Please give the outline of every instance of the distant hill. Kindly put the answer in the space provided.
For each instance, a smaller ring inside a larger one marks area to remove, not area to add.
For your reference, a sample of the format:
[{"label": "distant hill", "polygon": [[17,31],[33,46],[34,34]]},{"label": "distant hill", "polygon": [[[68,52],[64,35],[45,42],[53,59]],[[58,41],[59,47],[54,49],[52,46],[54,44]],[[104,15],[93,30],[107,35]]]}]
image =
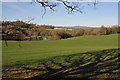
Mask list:
[{"label": "distant hill", "polygon": [[54,26],[57,28],[80,28],[84,29],[86,28],[90,28],[92,27],[84,26]]},{"label": "distant hill", "polygon": [[84,26],[71,26],[71,28],[90,28],[92,27]]}]

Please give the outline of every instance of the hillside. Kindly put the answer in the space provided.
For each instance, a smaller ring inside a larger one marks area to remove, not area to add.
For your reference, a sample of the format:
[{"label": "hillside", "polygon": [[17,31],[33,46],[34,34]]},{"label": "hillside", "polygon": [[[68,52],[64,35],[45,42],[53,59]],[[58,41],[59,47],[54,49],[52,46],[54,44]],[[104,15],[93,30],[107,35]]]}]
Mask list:
[{"label": "hillside", "polygon": [[31,62],[31,61],[33,62],[40,59],[56,56],[65,55],[76,53],[89,52],[87,51],[101,50],[105,49],[118,48],[118,35],[116,34],[112,35],[102,36],[86,36],[76,37],[60,40],[53,40],[43,41],[45,40],[41,41],[22,41],[21,43],[22,47],[20,49],[19,45],[18,47],[19,43],[15,41],[10,41],[8,42],[8,46],[9,47],[5,46],[4,40],[3,43],[3,65],[10,65],[15,64],[19,62],[20,63],[27,62]]},{"label": "hillside", "polygon": [[[118,46],[118,34],[112,34],[114,35],[100,36],[86,36],[76,37],[60,40],[52,40],[32,41],[21,41],[22,47],[19,47],[18,45],[19,43],[15,41],[9,41],[8,43],[8,47],[6,46],[5,45],[3,40],[3,78],[8,78],[13,80],[13,78],[29,78],[29,80],[34,80],[41,78],[41,80],[48,79],[56,80],[56,79],[60,80],[72,79],[89,79],[93,78],[94,80],[101,77],[102,75],[102,78],[117,78],[118,76],[119,70],[118,72],[119,67],[116,65],[120,64],[118,62],[119,51]],[[113,73],[115,74],[109,74],[109,72]],[[82,72],[80,71],[78,70],[82,70]],[[83,75],[84,73],[84,77]]]}]

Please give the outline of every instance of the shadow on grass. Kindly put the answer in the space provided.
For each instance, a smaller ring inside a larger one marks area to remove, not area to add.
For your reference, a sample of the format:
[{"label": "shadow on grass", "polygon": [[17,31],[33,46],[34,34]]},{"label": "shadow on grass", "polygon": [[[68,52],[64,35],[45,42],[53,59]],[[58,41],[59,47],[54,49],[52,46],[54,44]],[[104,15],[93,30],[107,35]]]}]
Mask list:
[{"label": "shadow on grass", "polygon": [[38,71],[47,71],[44,73],[42,73],[38,75],[28,78],[24,79],[25,80],[102,80],[110,80],[110,79],[114,80],[118,80],[120,75],[119,68],[120,63],[119,61],[120,53],[120,49],[107,49],[109,50],[105,50],[93,52],[89,52],[85,53],[75,54],[64,56],[56,56],[50,59],[46,60],[42,60],[39,65],[43,66],[41,67],[43,68],[38,68],[22,67],[23,68],[27,70]]}]

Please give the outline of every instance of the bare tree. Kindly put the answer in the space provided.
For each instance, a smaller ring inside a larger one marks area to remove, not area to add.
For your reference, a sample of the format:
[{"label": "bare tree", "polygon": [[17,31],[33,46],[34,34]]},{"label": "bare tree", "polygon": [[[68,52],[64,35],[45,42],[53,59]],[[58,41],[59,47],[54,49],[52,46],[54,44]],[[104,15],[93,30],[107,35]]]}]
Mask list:
[{"label": "bare tree", "polygon": [[[19,45],[19,47],[23,47],[21,45],[21,40],[24,40],[24,36],[26,36],[22,34],[22,32],[21,27],[26,23],[28,23],[34,20],[36,18],[28,17],[28,19],[23,21],[19,19],[15,19],[16,21],[14,24],[14,25],[13,29],[9,29],[5,27],[6,28],[2,28],[2,37],[4,38],[5,44],[7,47],[8,45],[7,39],[8,37],[14,39],[12,40],[18,41]],[[3,19],[4,20],[0,23],[2,24],[6,21]],[[11,25],[6,24],[9,26]],[[6,19],[6,18],[5,17],[5,19]],[[16,31],[17,31],[17,32],[16,33]]]}]

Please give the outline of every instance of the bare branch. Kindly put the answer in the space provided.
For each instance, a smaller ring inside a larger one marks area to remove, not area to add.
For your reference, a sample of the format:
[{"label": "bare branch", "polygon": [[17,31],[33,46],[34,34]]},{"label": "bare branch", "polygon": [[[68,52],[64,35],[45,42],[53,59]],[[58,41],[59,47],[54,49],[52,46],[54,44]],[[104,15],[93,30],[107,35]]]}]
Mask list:
[{"label": "bare branch", "polygon": [[28,23],[34,20],[36,18],[32,17],[28,17],[28,20],[24,22],[28,22]]},{"label": "bare branch", "polygon": [[37,0],[35,0],[43,6],[41,7],[48,8],[54,11],[54,9],[57,5],[57,3],[56,2],[52,2],[41,0],[43,1]]},{"label": "bare branch", "polygon": [[[80,7],[82,7],[80,2],[70,2],[66,0],[56,0],[55,2],[48,0],[33,0],[34,2],[38,2],[40,5],[41,3],[41,5],[44,9],[45,11],[43,15],[45,15],[46,11],[46,8],[50,8],[49,9],[54,11],[54,8],[57,7],[60,2],[65,6],[66,9],[67,7],[68,13],[77,12],[83,13],[82,8]],[[93,4],[95,7],[98,2],[98,0],[95,0],[93,3]],[[85,0],[81,0],[83,1]]]},{"label": "bare branch", "polygon": [[43,7],[44,8],[44,12],[42,16],[42,19],[46,13],[46,9],[47,8]]}]

